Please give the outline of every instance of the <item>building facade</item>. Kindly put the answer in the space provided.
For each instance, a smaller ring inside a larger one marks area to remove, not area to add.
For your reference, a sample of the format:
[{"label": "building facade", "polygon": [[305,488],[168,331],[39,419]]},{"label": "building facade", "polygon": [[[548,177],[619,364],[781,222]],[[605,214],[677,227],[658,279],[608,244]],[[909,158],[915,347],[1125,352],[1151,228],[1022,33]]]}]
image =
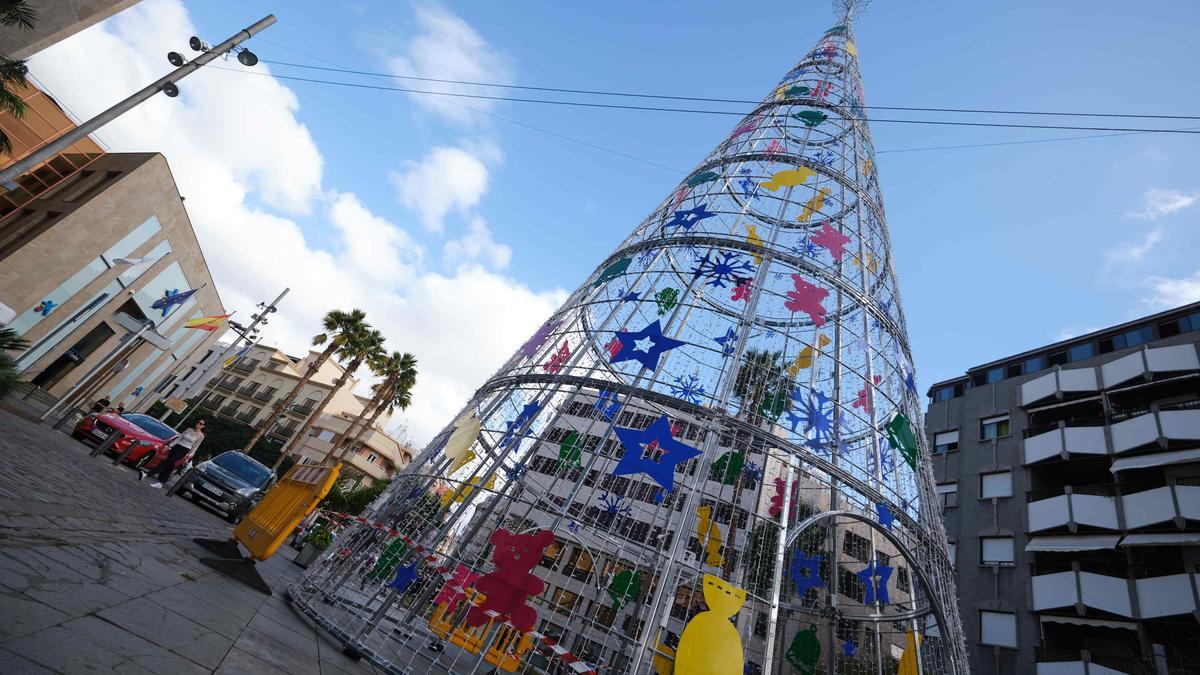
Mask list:
[{"label": "building facade", "polygon": [[137,3],[140,0],[30,0],[29,5],[38,13],[34,29],[29,31],[7,26],[0,34],[0,53],[14,59],[24,59],[49,46],[73,35]]},{"label": "building facade", "polygon": [[933,384],[925,418],[947,530],[951,538],[972,673],[1029,672],[1048,674],[1193,672],[1200,655],[1200,408],[1200,302],[977,366],[961,377]]},{"label": "building facade", "polygon": [[[256,427],[265,422],[277,403],[291,391],[318,354],[311,351],[304,357],[291,356],[278,349],[260,344],[252,347],[221,370],[207,384],[194,381],[213,358],[220,358],[225,349],[217,347],[194,371],[183,376],[180,386],[203,385],[204,406],[220,416]],[[302,428],[305,421],[326,398],[332,397],[320,417],[314,421],[297,453],[302,460],[319,461],[341,440],[368,401],[352,392],[361,382],[351,376],[340,389],[334,390],[333,384],[345,371],[331,358],[324,363],[278,420],[271,421],[267,435],[268,441],[281,445],[289,443]],[[366,485],[387,478],[412,460],[413,452],[385,430],[391,415],[383,413],[373,428],[364,434],[358,447],[342,457]]]}]

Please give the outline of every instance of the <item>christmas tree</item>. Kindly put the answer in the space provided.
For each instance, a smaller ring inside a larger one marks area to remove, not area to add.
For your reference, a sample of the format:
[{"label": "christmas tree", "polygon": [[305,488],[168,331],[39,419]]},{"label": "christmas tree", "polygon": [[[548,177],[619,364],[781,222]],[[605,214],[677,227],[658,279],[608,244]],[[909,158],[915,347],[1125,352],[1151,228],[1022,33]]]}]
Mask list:
[{"label": "christmas tree", "polygon": [[[870,672],[962,672],[967,666],[947,546],[920,421],[920,406],[891,252],[852,29],[850,10],[579,287],[558,311],[499,369],[369,510],[366,524],[353,524],[338,540],[335,552],[291,590],[296,604],[355,651],[386,667],[418,672],[569,668],[569,672],[668,672],[674,662],[749,672]],[[386,578],[375,573],[384,551],[391,551]]]}]

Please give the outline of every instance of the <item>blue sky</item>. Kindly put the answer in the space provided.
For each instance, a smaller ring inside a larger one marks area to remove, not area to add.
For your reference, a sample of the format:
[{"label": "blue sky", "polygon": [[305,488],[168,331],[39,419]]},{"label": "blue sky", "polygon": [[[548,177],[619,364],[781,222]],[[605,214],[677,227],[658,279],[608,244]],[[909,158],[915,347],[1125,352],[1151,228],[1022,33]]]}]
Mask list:
[{"label": "blue sky", "polygon": [[[338,256],[350,244],[336,208],[389,224],[413,254],[411,269],[378,284],[379,293],[405,292],[405,279],[461,279],[465,264],[512,292],[488,304],[522,318],[500,340],[505,354],[620,241],[737,122],[733,117],[462,102],[520,123],[662,164],[674,170],[615,155],[426,97],[285,81],[274,101],[256,101],[266,78],[220,71],[198,75],[175,105],[196,113],[207,105],[239,108],[239,100],[254,99],[238,116],[220,113],[224,127],[163,105],[160,115],[184,133],[235,135],[258,124],[299,129],[277,165],[230,171],[243,211],[296,224],[306,251]],[[1152,134],[995,147],[898,152],[918,148],[1058,138],[1099,132],[938,127],[876,123],[873,130],[888,218],[919,379],[923,386],[994,358],[1200,297],[1198,213],[1197,136]],[[835,20],[826,2],[403,3],[357,1],[334,13],[326,2],[186,1],[183,19],[173,0],[147,0],[137,10],[165,25],[191,26],[212,43],[272,11],[280,21],[248,45],[264,60],[540,85],[751,99],[760,99]],[[1200,5],[1180,0],[1138,10],[1126,2],[901,3],[878,0],[855,27],[869,105],[1200,114],[1200,91],[1193,68],[1200,58],[1194,28],[1200,21]],[[165,71],[164,46],[185,47],[186,36],[164,29],[161,42],[141,42],[128,12],[83,35],[54,54],[62,73],[47,58],[33,67],[57,96],[93,85],[80,70],[89,46],[108,36],[130,51],[129,84]],[[1200,127],[1200,120],[1006,117],[998,121],[1109,126]],[[227,305],[269,294],[268,285],[237,273],[254,263],[240,262],[217,275]],[[403,83],[268,65],[255,71],[386,85]],[[464,380],[437,400],[445,408],[457,393],[470,390],[499,363],[444,375]],[[118,150],[150,145],[153,137],[115,128],[100,135]],[[872,117],[968,120],[980,117],[875,111]],[[310,325],[299,317],[279,341],[297,344]],[[220,213],[198,213],[188,200],[199,231]],[[177,173],[189,150],[165,151]],[[105,96],[78,94],[81,109]],[[437,179],[449,170],[457,177],[450,189]],[[490,336],[464,336],[459,350]],[[310,141],[318,155],[292,152]],[[346,294],[371,294],[369,282]]]}]

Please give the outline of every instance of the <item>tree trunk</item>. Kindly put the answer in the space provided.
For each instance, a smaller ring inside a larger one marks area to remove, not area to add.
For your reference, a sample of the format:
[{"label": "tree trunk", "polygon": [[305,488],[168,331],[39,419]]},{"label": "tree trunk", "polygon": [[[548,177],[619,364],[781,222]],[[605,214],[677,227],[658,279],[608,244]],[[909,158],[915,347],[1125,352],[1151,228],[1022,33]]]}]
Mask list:
[{"label": "tree trunk", "polygon": [[[279,400],[273,408],[271,414],[263,419],[255,433],[242,449],[242,453],[248,453],[254,445],[269,429],[279,418],[287,406],[293,402],[300,392],[305,384],[309,382],[319,369],[331,356],[336,348],[335,344],[331,341],[329,345],[309,366],[300,380],[288,394]],[[277,468],[280,462],[276,462],[275,468]]]},{"label": "tree trunk", "polygon": [[287,456],[294,453],[293,449],[302,444],[314,422],[318,419],[336,393],[353,374],[361,364],[364,359],[358,358],[351,362],[344,372],[333,384],[329,395],[323,398],[320,404],[308,417],[297,433],[285,447],[273,468],[277,468]]},{"label": "tree trunk", "polygon": [[331,456],[337,454],[338,450],[346,445],[345,441],[350,438],[357,432],[358,436],[354,436],[355,440],[361,435],[361,431],[360,426],[368,415],[373,414],[375,410],[381,406],[386,399],[382,394],[387,394],[391,384],[385,380],[380,386],[376,394],[372,397],[371,401],[364,406],[361,412],[357,415],[348,428],[345,434],[334,444],[329,454]]}]

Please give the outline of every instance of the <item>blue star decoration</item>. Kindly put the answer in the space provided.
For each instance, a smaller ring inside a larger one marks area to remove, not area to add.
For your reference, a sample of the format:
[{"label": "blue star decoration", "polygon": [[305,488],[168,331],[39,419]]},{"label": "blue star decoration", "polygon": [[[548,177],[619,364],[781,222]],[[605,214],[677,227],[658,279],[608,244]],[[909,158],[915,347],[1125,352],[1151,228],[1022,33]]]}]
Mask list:
[{"label": "blue star decoration", "polygon": [[680,210],[675,211],[672,218],[663,225],[664,229],[670,227],[679,226],[688,230],[698,222],[718,214],[707,210],[707,204],[702,204],[692,209]]},{"label": "blue star decoration", "polygon": [[611,360],[612,364],[630,360],[637,361],[650,370],[656,370],[662,353],[687,343],[667,337],[662,334],[660,321],[656,321],[637,332],[623,331],[616,331],[615,336],[621,342],[621,347]]},{"label": "blue star decoration", "polygon": [[613,472],[613,476],[618,476],[644,473],[668,492],[673,489],[675,466],[680,463],[700,455],[699,450],[674,439],[671,432],[671,424],[664,414],[644,429],[640,430],[616,427],[614,430],[625,451]]},{"label": "blue star decoration", "polygon": [[597,401],[593,404],[593,408],[602,416],[605,421],[611,421],[621,405],[619,393],[606,390],[601,390]]},{"label": "blue star decoration", "polygon": [[851,640],[846,640],[842,646],[842,651],[845,657],[851,658],[855,656],[856,652],[856,644]]},{"label": "blue star decoration", "polygon": [[713,338],[714,341],[722,345],[722,352],[723,356],[727,357],[732,355],[736,349],[737,335],[732,328],[728,328],[725,335]]},{"label": "blue star decoration", "polygon": [[820,575],[820,563],[824,560],[822,555],[814,555],[808,558],[798,551],[790,568],[789,573],[796,588],[798,595],[802,597],[812,588],[824,588],[825,584]]},{"label": "blue star decoration", "polygon": [[875,508],[879,523],[890,531],[896,518],[887,505],[882,503],[875,503]]},{"label": "blue star decoration", "polygon": [[884,565],[878,565],[873,562],[855,575],[866,587],[864,605],[873,605],[876,601],[885,605],[890,603],[887,588],[887,584],[893,571],[892,567]]},{"label": "blue star decoration", "polygon": [[527,472],[527,466],[523,463],[517,463],[511,467],[507,467],[504,469],[507,479],[511,481],[521,480]]},{"label": "blue star decoration", "polygon": [[415,561],[408,565],[402,565],[397,567],[395,577],[389,585],[396,590],[398,594],[402,594],[416,581],[418,561]]},{"label": "blue star decoration", "polygon": [[498,448],[506,448],[515,441],[512,450],[518,449],[520,444],[520,438],[515,435],[532,420],[541,409],[541,403],[537,401],[533,401],[524,405],[521,411],[515,419],[507,423],[505,434],[498,444]]}]

